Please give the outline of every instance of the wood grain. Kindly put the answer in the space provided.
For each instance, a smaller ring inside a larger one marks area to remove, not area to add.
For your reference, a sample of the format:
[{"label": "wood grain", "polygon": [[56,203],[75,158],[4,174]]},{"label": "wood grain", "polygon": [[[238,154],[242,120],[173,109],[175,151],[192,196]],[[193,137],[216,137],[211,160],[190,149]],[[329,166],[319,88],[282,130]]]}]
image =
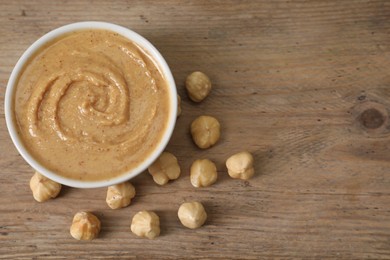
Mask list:
[{"label": "wood grain", "polygon": [[[22,258],[119,259],[142,258],[146,259],[213,258],[227,259],[292,258],[321,259],[390,259],[390,121],[390,3],[386,1],[335,0],[331,1],[172,1],[0,1],[0,142],[0,259]],[[33,200],[28,184],[33,172],[16,151],[6,130],[3,105],[6,83],[14,65],[25,49],[40,36],[61,25],[84,20],[99,20],[113,22],[135,30],[145,36],[162,52],[172,70],[182,99],[183,112],[167,150],[177,155],[183,172],[179,180],[159,188],[146,173],[133,179],[138,193],[131,207],[120,210],[110,210],[104,202],[106,189],[77,189],[65,187],[58,199],[40,204]],[[189,123],[200,114],[210,114],[220,119],[223,131],[222,138],[216,146],[206,151],[196,149],[189,136]],[[102,220],[102,236],[95,241],[82,243],[70,238],[69,229],[73,215],[80,210],[91,210]],[[138,210],[155,210],[161,217],[162,236],[152,241],[136,238],[129,229],[131,218]],[[250,150],[255,156],[256,177],[248,181],[232,180],[227,174],[223,163],[230,155],[241,150]],[[211,188],[193,189],[189,180],[189,167],[194,159],[209,158],[216,162],[220,178]],[[183,83],[186,76],[194,70],[201,70],[209,75],[214,85],[211,95],[201,104],[193,104],[185,94]],[[204,203],[209,216],[205,226],[197,230],[188,230],[179,223],[176,213],[181,202],[199,199]]]}]

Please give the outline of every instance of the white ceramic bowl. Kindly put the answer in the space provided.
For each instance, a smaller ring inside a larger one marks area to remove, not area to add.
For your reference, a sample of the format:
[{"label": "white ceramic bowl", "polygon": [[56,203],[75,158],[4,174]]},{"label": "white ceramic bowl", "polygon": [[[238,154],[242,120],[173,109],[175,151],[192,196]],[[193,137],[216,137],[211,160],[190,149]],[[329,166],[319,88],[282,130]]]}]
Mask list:
[{"label": "white ceramic bowl", "polygon": [[[177,110],[177,95],[175,83],[171,72],[165,60],[156,48],[150,42],[140,35],[124,27],[109,23],[103,22],[79,22],[63,26],[47,33],[31,45],[23,54],[15,66],[8,81],[5,97],[5,114],[8,130],[14,144],[18,151],[30,166],[47,177],[55,181],[68,186],[80,188],[93,188],[109,186],[123,182],[132,178],[144,171],[149,165],[155,161],[165,148],[169,141],[175,126]],[[159,144],[155,150],[137,167],[123,174],[116,178],[102,181],[81,181],[65,178],[46,168],[31,155],[25,147],[21,139],[17,133],[14,117],[13,107],[14,91],[18,78],[25,64],[33,54],[37,52],[44,44],[67,33],[84,29],[103,29],[113,31],[123,36],[136,43],[150,55],[159,66],[169,86],[170,98],[170,113],[167,127]]]}]

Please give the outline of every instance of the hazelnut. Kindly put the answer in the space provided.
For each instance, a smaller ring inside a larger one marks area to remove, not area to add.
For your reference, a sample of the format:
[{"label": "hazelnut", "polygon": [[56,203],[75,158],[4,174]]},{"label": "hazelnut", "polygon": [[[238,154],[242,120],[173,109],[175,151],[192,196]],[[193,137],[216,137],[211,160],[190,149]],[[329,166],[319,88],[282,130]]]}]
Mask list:
[{"label": "hazelnut", "polygon": [[30,189],[32,190],[34,199],[39,202],[43,202],[53,198],[57,197],[60,191],[62,186],[58,183],[53,181],[37,172],[36,171],[30,181]]},{"label": "hazelnut", "polygon": [[123,183],[111,186],[108,187],[107,192],[106,201],[109,207],[113,209],[123,208],[128,206],[131,202],[131,199],[135,197],[136,192],[134,186],[129,182],[125,182]]},{"label": "hazelnut", "polygon": [[194,72],[187,76],[185,84],[190,99],[195,102],[200,102],[207,97],[207,96],[211,90],[212,85],[210,80],[208,76],[205,74],[201,72],[197,71],[198,72]]},{"label": "hazelnut", "polygon": [[178,94],[177,96],[177,117],[178,117],[180,116],[182,111],[181,108],[181,98]]},{"label": "hazelnut", "polygon": [[206,187],[211,185],[216,182],[218,174],[217,175],[217,170],[215,164],[211,161],[207,159],[201,159],[194,161],[191,167],[190,172],[190,176],[191,184],[195,187]]},{"label": "hazelnut", "polygon": [[157,184],[162,185],[166,184],[169,180],[173,180],[177,179],[180,175],[181,170],[176,157],[172,154],[168,152],[163,152],[160,156],[148,169],[149,173],[152,175],[153,179]]},{"label": "hazelnut", "polygon": [[131,231],[136,235],[140,237],[145,237],[149,239],[154,239],[154,238],[159,236],[160,232],[160,223],[159,218],[157,214],[151,211],[141,211],[134,215],[134,216],[132,220],[131,227]]},{"label": "hazelnut", "polygon": [[97,237],[99,233],[101,228],[101,224],[99,220],[96,216],[89,212],[79,212],[74,216],[73,221],[70,230],[70,235],[71,233],[72,237],[78,240],[91,240]]},{"label": "hazelnut", "polygon": [[216,118],[209,116],[200,116],[193,121],[191,125],[191,133],[193,140],[198,147],[204,149],[208,148],[212,146],[219,140],[220,136],[220,124]]},{"label": "hazelnut", "polygon": [[233,178],[236,178],[246,180],[250,178],[254,175],[253,158],[253,156],[248,152],[242,152],[235,154],[227,159],[226,164],[228,170],[228,174]]},{"label": "hazelnut", "polygon": [[178,216],[180,220],[181,223],[186,227],[191,229],[195,229],[201,227],[205,222],[207,218],[207,214],[202,204],[198,202],[186,202],[181,205],[178,211]]}]

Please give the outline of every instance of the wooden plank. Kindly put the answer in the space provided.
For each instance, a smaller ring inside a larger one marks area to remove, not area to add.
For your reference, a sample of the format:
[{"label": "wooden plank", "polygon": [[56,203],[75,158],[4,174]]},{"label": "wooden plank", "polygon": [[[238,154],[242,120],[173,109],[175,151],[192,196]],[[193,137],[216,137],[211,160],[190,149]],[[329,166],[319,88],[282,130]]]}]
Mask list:
[{"label": "wooden plank", "polygon": [[[377,259],[390,259],[390,185],[389,170],[390,126],[388,113],[390,108],[390,3],[386,1],[270,1],[103,1],[17,1],[0,2],[0,127],[0,259],[65,257],[73,259],[94,258],[115,259],[142,258],[235,258],[256,259],[260,258]],[[133,179],[138,194],[129,208],[113,211],[105,203],[105,189],[76,189],[65,187],[57,199],[41,204],[34,201],[28,186],[32,171],[13,147],[5,126],[3,102],[6,83],[14,65],[25,49],[39,37],[58,26],[84,20],[101,20],[119,24],[139,32],[156,45],[170,65],[183,101],[183,111],[167,150],[177,155],[183,172],[179,180],[159,188],[146,173]],[[200,114],[210,114],[220,119],[223,131],[221,140],[215,147],[204,151],[196,148],[189,136],[189,123]],[[102,220],[102,232],[100,238],[91,242],[82,243],[71,238],[69,229],[73,215],[80,210],[91,210]],[[131,218],[138,210],[155,210],[161,218],[162,236],[152,241],[136,238],[129,229]],[[249,149],[255,156],[256,177],[248,181],[232,180],[227,174],[223,163],[232,153]],[[194,159],[209,158],[216,162],[219,174],[218,182],[210,188],[194,189],[189,182],[189,167]],[[211,95],[201,104],[193,104],[186,95],[183,84],[186,76],[194,70],[200,70],[209,75],[214,85]],[[177,212],[180,203],[196,199],[204,203],[209,216],[205,226],[197,230],[188,230],[179,223]]]}]

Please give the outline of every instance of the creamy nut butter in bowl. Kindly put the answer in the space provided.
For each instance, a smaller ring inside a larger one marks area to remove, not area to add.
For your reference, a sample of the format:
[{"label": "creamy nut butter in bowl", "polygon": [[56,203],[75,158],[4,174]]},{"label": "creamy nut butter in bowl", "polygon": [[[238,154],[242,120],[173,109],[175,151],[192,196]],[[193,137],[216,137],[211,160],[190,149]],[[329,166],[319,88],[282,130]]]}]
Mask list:
[{"label": "creamy nut butter in bowl", "polygon": [[175,83],[169,67],[162,56],[154,46],[140,35],[124,27],[104,22],[80,22],[58,28],[46,34],[30,46],[21,57],[12,72],[7,86],[5,98],[5,111],[7,127],[14,144],[21,155],[35,170],[55,181],[69,186],[83,188],[103,187],[123,182],[141,173],[159,156],[166,146],[175,127],[177,108],[177,96]]}]

